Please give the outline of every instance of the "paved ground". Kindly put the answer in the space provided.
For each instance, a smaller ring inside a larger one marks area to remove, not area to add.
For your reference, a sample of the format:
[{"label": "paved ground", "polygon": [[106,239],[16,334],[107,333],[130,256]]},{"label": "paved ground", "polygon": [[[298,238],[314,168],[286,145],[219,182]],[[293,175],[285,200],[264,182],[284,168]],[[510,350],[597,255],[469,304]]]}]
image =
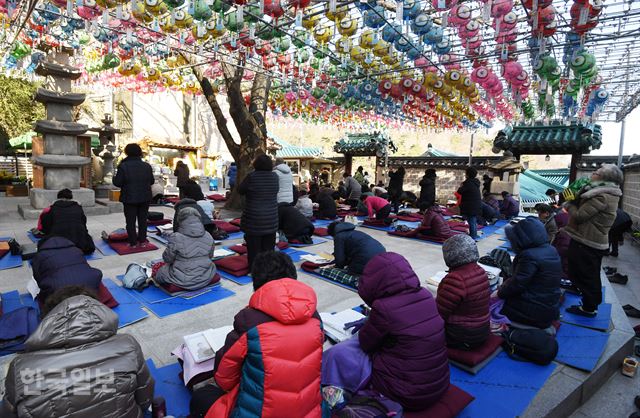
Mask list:
[{"label": "paved ground", "polygon": [[[223,279],[223,286],[236,292],[236,296],[162,319],[157,318],[152,314],[141,322],[129,326],[119,331],[131,334],[139,341],[147,358],[151,357],[158,366],[175,362],[169,352],[181,343],[182,336],[202,330],[231,324],[235,313],[246,305],[252,292],[251,285],[239,286]],[[633,411],[632,402],[634,395],[640,391],[636,378],[632,380],[616,374],[586,405],[576,412],[575,417],[625,417]],[[445,268],[440,246],[392,237],[383,232],[369,229],[364,229],[385,245],[388,251],[398,252],[407,258],[423,282],[434,273]],[[619,271],[630,275],[628,286],[615,285],[616,292],[622,304],[630,303],[640,308],[640,273],[635,265],[640,254],[639,248],[626,245],[621,248],[620,258],[606,258],[605,265],[618,266]],[[362,303],[357,294],[299,272],[299,279],[314,288],[318,296],[318,311],[334,311],[346,309]],[[30,242],[25,232],[36,224],[32,221],[22,220],[16,210],[18,204],[27,203],[28,198],[0,198],[0,236],[13,235],[20,243]],[[112,278],[123,273],[130,262],[144,263],[148,260],[160,257],[164,246],[157,251],[126,256],[112,256],[89,262],[93,266],[101,269],[105,277]],[[24,293],[27,280],[31,277],[30,268],[25,264],[22,268],[0,271],[0,292],[18,289]],[[102,216],[89,217],[88,224],[89,232],[97,238],[102,230],[110,231],[125,225],[122,213]],[[479,241],[478,246],[482,255],[501,244],[497,235]],[[332,243],[328,242],[305,249],[310,252],[332,252]],[[173,208],[159,208],[169,217],[173,217]],[[223,213],[223,217],[231,217],[233,213]],[[634,319],[634,325],[640,322]]]}]

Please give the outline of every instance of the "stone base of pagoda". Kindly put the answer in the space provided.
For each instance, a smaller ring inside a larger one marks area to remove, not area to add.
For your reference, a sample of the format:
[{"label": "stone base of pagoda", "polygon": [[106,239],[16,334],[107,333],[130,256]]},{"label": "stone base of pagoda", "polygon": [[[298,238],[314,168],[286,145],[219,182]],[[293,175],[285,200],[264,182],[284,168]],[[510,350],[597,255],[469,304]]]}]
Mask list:
[{"label": "stone base of pagoda", "polygon": [[[31,206],[35,209],[42,209],[51,205],[57,198],[58,189],[54,190],[34,188],[30,190],[30,198]],[[95,206],[95,194],[94,190],[86,188],[79,188],[75,189],[72,189],[73,199],[79,202],[84,207],[91,207]]]}]

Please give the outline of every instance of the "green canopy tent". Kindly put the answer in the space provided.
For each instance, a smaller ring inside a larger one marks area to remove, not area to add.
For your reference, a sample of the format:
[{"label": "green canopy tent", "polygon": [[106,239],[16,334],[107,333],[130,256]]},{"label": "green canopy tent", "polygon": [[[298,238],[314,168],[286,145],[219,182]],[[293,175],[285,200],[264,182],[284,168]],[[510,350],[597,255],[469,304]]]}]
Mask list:
[{"label": "green canopy tent", "polygon": [[[10,139],[9,143],[11,147],[14,151],[26,151],[31,149],[32,145],[32,138],[39,135],[35,131],[30,131],[21,135]],[[101,145],[97,135],[91,135],[91,147],[95,148]]]}]

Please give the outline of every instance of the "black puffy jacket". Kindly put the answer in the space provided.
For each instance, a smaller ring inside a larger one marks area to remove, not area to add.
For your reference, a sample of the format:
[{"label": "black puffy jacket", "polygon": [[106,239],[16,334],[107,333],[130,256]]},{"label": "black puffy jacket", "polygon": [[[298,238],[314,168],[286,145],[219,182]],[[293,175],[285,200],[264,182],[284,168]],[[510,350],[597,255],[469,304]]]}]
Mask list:
[{"label": "black puffy jacket", "polygon": [[296,208],[288,205],[280,205],[278,208],[279,226],[279,230],[283,231],[288,240],[294,239],[298,239],[299,237],[306,236],[310,237],[313,233],[314,229],[314,224]]},{"label": "black puffy jacket", "polygon": [[154,184],[154,178],[151,166],[138,157],[126,157],[119,165],[115,176],[112,181],[114,185],[121,188],[120,202],[130,204],[138,204],[150,202],[152,197],[151,192],[151,185]]},{"label": "black puffy jacket", "polygon": [[278,228],[278,208],[277,197],[279,189],[279,182],[277,174],[271,171],[256,170],[248,174],[239,186],[238,192],[246,197],[245,206],[241,220],[242,230],[248,235],[268,235],[276,232]]},{"label": "black puffy jacket", "polygon": [[543,225],[537,218],[529,217],[513,226],[509,225],[505,229],[506,234],[514,250],[517,254],[513,261],[513,277],[509,278],[499,290],[498,296],[506,301],[502,311],[510,320],[544,328],[550,326],[552,321],[559,317],[560,281],[562,274],[562,266],[560,258],[555,248],[549,244],[546,231]]},{"label": "black puffy jacket", "polygon": [[419,184],[420,188],[421,188],[419,201],[425,203],[429,206],[431,206],[435,203],[436,197],[436,189],[435,182],[436,178],[425,175],[422,179]]},{"label": "black puffy jacket", "polygon": [[98,269],[91,267],[87,262],[81,250],[76,247],[73,242],[65,238],[56,236],[39,241],[38,250],[32,261],[32,268],[33,276],[41,290],[37,298],[44,302],[46,298],[59,289],[68,286],[83,286],[97,293],[102,277],[102,272]]},{"label": "black puffy jacket", "polygon": [[316,196],[316,203],[318,203],[318,217],[322,218],[333,219],[337,216],[337,209],[336,204],[331,194],[330,189],[326,191],[321,190]]},{"label": "black puffy jacket", "polygon": [[461,196],[460,210],[460,214],[464,216],[481,216],[482,212],[482,206],[481,204],[482,200],[480,190],[480,182],[476,177],[471,179],[466,179],[462,184],[458,190],[458,192]]},{"label": "black puffy jacket", "polygon": [[54,202],[51,206],[49,211],[42,215],[42,230],[45,236],[55,236],[67,238],[69,240],[85,254],[89,254],[95,252],[95,246],[92,237],[89,235],[86,224],[87,220],[81,205],[77,201],[61,199]]}]

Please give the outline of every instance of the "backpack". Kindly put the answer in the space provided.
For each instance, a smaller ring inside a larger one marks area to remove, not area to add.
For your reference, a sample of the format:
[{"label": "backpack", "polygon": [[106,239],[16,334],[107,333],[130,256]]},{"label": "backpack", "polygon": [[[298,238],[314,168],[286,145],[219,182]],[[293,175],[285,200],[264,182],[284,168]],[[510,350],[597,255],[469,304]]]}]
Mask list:
[{"label": "backpack", "polygon": [[20,244],[13,238],[8,241],[9,248],[12,256],[13,255],[21,255],[22,253],[22,248]]},{"label": "backpack", "polygon": [[164,219],[164,214],[161,212],[150,211],[147,215],[147,220],[152,221],[158,221]]},{"label": "backpack", "polygon": [[135,263],[128,264],[128,266],[122,280],[124,288],[132,289],[141,290],[145,287],[148,278],[147,273],[145,268],[139,264]]},{"label": "backpack", "polygon": [[501,270],[502,274],[506,277],[512,277],[512,261],[509,253],[505,250],[498,248],[491,251],[490,255],[495,261],[497,265]]},{"label": "backpack", "polygon": [[214,240],[219,241],[223,240],[228,239],[229,235],[227,232],[218,227],[214,224],[215,228],[211,233],[212,236]]},{"label": "backpack", "polygon": [[402,418],[402,407],[397,403],[374,393],[371,396],[361,395],[357,395],[350,399],[346,405],[333,415],[339,418],[380,418],[391,417]]},{"label": "backpack", "polygon": [[541,365],[546,365],[552,362],[555,358],[558,352],[558,344],[555,337],[540,329],[524,329],[512,328],[503,334],[504,340],[503,347],[508,355],[512,358],[523,361],[529,361]]}]

